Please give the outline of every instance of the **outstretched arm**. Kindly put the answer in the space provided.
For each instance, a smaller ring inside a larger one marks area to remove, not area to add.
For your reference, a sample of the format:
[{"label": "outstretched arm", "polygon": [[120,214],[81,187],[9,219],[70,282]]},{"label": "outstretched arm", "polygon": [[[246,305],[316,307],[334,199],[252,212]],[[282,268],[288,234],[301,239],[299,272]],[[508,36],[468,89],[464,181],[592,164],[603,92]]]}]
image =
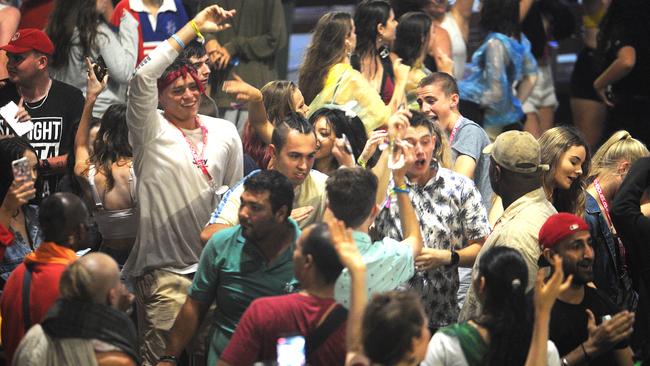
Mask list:
[{"label": "outstretched arm", "polygon": [[89,149],[89,133],[92,116],[92,112],[97,98],[106,87],[109,75],[105,75],[103,80],[99,81],[96,77],[92,67],[96,64],[92,64],[88,58],[86,58],[87,72],[87,93],[80,121],[76,134],[74,147],[75,159],[75,164],[74,171],[76,176],[86,176],[89,165],[89,160],[90,156]]},{"label": "outstretched arm", "polygon": [[271,143],[271,139],[274,127],[271,121],[268,120],[266,110],[263,101],[263,97],[261,91],[244,81],[238,75],[233,74],[234,80],[225,81],[223,87],[223,91],[234,96],[237,101],[244,102],[248,102],[249,118],[249,122],[262,141],[267,145]]}]

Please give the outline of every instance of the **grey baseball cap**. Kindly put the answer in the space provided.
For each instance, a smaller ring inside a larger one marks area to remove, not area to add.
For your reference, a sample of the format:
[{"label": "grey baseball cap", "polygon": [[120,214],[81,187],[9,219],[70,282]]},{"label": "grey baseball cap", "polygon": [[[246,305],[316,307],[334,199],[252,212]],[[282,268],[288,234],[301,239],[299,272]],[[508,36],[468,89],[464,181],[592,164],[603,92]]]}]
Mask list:
[{"label": "grey baseball cap", "polygon": [[530,133],[522,131],[507,131],[497,136],[494,142],[483,149],[483,153],[490,154],[495,161],[501,166],[508,170],[519,173],[532,173],[541,170],[548,170],[549,166],[545,164],[541,164],[541,155],[539,143]]}]

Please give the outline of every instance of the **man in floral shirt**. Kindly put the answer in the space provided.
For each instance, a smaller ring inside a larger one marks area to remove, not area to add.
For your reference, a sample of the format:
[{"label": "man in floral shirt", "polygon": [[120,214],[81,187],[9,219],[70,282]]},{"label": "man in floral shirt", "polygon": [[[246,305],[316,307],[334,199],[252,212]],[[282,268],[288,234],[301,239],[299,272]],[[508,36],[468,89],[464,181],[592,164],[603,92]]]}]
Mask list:
[{"label": "man in floral shirt", "polygon": [[[412,115],[404,139],[415,147],[416,163],[408,170],[406,183],[409,190],[409,195],[419,220],[424,242],[424,247],[420,255],[415,259],[416,273],[407,285],[420,293],[429,319],[429,327],[433,330],[456,322],[459,311],[456,295],[459,287],[458,266],[471,267],[489,231],[486,210],[482,203],[480,194],[471,179],[439,166],[433,161],[434,151],[440,144],[433,129],[432,122],[419,112],[411,111]],[[377,233],[401,241],[400,219],[394,194],[390,196],[375,223]]]}]

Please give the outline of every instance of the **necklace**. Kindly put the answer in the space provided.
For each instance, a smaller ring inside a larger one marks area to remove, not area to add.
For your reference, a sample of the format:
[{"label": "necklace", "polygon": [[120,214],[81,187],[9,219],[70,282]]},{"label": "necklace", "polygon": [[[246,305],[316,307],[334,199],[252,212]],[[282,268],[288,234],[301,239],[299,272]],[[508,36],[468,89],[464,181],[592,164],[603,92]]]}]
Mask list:
[{"label": "necklace", "polygon": [[45,102],[47,101],[52,84],[52,80],[50,78],[50,80],[47,91],[44,98],[41,101],[37,106],[31,106],[27,103],[29,102],[24,101],[23,104],[26,107],[33,110],[42,107]]}]

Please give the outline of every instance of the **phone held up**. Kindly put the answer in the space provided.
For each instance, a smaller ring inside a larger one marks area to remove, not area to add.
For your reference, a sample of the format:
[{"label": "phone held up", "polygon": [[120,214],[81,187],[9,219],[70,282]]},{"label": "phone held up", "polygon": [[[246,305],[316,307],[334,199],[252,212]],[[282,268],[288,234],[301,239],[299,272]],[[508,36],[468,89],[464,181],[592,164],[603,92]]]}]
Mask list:
[{"label": "phone held up", "polygon": [[24,182],[33,180],[32,169],[26,156],[21,158],[13,161],[12,164],[12,169],[15,181],[19,181]]},{"label": "phone held up", "polygon": [[93,64],[93,71],[97,79],[101,82],[104,78],[108,71],[108,69],[102,56],[101,56],[96,60],[92,60]]},{"label": "phone held up", "polygon": [[305,350],[306,340],[301,334],[294,334],[278,338],[277,345],[277,366],[302,366],[306,364]]}]

